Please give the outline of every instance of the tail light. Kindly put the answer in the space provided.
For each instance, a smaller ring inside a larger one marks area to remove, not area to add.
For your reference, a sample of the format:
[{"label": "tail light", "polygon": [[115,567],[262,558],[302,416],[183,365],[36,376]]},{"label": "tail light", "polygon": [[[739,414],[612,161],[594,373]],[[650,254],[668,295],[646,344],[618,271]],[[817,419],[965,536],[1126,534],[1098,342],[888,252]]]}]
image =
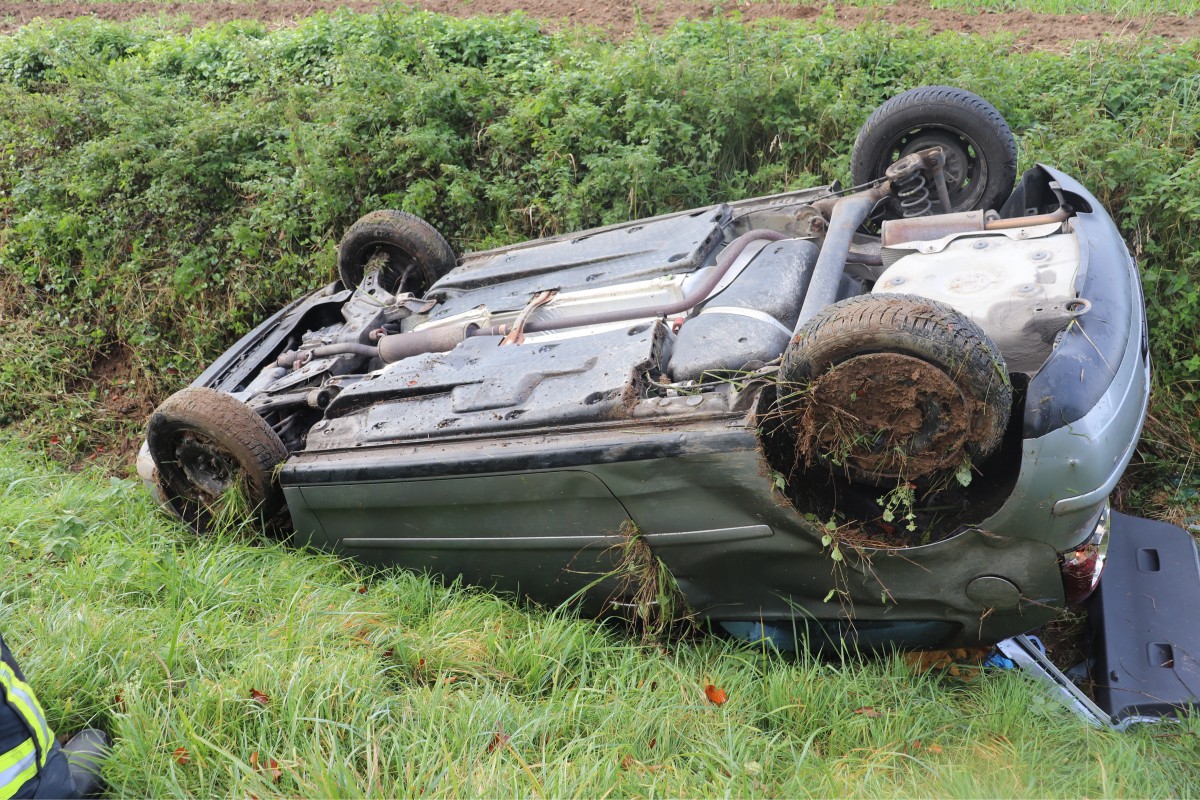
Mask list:
[{"label": "tail light", "polygon": [[1111,515],[1107,502],[1099,515],[1091,535],[1078,546],[1060,554],[1060,563],[1063,579],[1066,601],[1071,605],[1078,605],[1090,596],[1098,584],[1104,565],[1107,548],[1107,537]]}]

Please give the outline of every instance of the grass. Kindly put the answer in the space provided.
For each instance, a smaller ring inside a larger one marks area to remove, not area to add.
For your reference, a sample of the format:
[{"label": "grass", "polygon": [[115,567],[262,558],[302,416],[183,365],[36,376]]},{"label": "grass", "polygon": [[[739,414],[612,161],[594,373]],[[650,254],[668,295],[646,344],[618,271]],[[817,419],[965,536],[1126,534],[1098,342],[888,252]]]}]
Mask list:
[{"label": "grass", "polygon": [[[60,733],[97,723],[115,735],[115,752],[105,771],[116,796],[647,796],[1185,796],[1192,792],[1200,721],[1115,734],[1091,730],[1019,674],[991,672],[968,679],[912,670],[900,656],[872,662],[823,663],[705,637],[663,647],[563,611],[520,608],[503,599],[402,572],[368,573],[332,557],[253,543],[246,532],[228,531],[199,540],[156,512],[137,486],[90,471],[75,475],[36,460],[11,443],[0,445],[0,544],[6,555],[0,575],[0,624]],[[728,701],[717,707],[705,697],[709,683],[726,691]]]},{"label": "grass", "polygon": [[[1099,14],[1120,19],[1171,16],[1193,17],[1200,12],[1200,0],[923,0],[923,4],[934,10],[980,13],[1000,13],[1022,11],[1051,15],[1068,15]],[[848,6],[862,8],[884,8],[898,4],[898,0],[787,0],[788,4],[802,7],[821,8],[828,6]],[[774,0],[750,0],[750,2],[774,2]],[[190,0],[195,3],[205,0]]]}]

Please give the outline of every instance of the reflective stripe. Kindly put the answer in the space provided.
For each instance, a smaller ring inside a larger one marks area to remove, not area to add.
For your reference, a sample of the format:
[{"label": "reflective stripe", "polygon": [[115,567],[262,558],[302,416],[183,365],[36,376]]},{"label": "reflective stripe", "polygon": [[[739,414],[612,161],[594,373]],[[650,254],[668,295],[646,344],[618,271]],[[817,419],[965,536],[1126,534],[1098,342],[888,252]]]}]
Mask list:
[{"label": "reflective stripe", "polygon": [[37,772],[37,754],[34,739],[27,739],[21,744],[5,753],[0,754],[0,800],[10,800]]},{"label": "reflective stripe", "polygon": [[53,740],[42,709],[31,688],[23,681],[19,679],[7,663],[0,661],[0,685],[4,690],[9,703],[20,715],[35,737],[38,756],[38,767],[45,766]]}]

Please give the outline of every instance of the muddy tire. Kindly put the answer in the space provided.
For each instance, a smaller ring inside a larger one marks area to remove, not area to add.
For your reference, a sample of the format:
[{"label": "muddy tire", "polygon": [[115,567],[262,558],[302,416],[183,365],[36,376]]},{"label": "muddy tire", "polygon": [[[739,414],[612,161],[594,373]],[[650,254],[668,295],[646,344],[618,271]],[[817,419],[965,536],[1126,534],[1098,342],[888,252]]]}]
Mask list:
[{"label": "muddy tire", "polygon": [[[952,211],[999,209],[1011,192],[1017,175],[1017,155],[1014,137],[1006,121],[991,104],[971,92],[947,86],[927,86],[906,91],[886,101],[871,114],[858,133],[851,155],[852,180],[856,186],[883,177],[889,166],[904,156],[932,146],[942,146],[946,154],[945,174]],[[935,193],[930,185],[933,213],[942,212]],[[891,209],[891,216],[899,216],[898,204]]]},{"label": "muddy tire", "polygon": [[[274,478],[274,469],[288,454],[275,431],[256,412],[230,395],[207,388],[188,387],[171,396],[154,411],[148,425],[147,444],[157,469],[160,490],[174,511],[198,533],[207,532],[218,517],[224,517],[226,509],[265,520],[270,531],[277,533],[284,504],[282,492]],[[237,497],[235,489],[240,489],[241,497]]]},{"label": "muddy tire", "polygon": [[362,282],[368,262],[379,253],[387,255],[387,263],[381,274],[382,289],[391,293],[411,292],[420,296],[439,278],[455,266],[456,256],[452,248],[435,228],[420,218],[405,212],[393,210],[379,210],[363,216],[349,228],[339,244],[338,265],[339,276],[345,288],[355,288]]},{"label": "muddy tire", "polygon": [[947,479],[964,467],[981,464],[999,445],[1008,421],[1012,399],[1011,386],[998,348],[975,322],[946,305],[916,295],[862,295],[831,305],[805,324],[787,348],[780,370],[779,409],[796,438],[797,456],[807,464],[818,462],[844,468],[850,480],[883,486],[912,481],[928,486]]}]

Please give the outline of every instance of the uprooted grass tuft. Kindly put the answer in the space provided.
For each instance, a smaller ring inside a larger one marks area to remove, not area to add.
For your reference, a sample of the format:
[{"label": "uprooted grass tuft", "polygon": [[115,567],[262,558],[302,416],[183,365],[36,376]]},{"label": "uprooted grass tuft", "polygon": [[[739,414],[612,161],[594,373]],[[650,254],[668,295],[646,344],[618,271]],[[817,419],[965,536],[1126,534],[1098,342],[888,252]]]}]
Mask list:
[{"label": "uprooted grass tuft", "polygon": [[617,587],[609,601],[614,608],[629,612],[640,630],[643,641],[659,640],[670,631],[679,632],[681,628],[694,626],[695,616],[674,577],[663,561],[657,557],[634,523],[628,520],[620,532],[622,541],[612,546],[617,554],[617,565],[611,575],[617,582]]}]

